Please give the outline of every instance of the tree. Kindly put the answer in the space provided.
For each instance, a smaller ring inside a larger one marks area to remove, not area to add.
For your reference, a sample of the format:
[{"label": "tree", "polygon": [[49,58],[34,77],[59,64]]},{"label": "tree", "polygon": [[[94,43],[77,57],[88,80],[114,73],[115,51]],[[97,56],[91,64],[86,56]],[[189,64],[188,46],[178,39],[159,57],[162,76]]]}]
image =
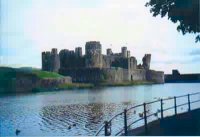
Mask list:
[{"label": "tree", "polygon": [[177,30],[178,32],[182,32],[183,36],[184,35],[187,33],[191,33],[197,35],[196,38],[196,42],[200,42],[200,0],[151,0],[145,4],[146,7],[150,7],[150,13],[152,13],[154,17],[161,15],[161,17],[169,16],[168,17],[168,19],[172,21],[174,23],[178,23]]}]

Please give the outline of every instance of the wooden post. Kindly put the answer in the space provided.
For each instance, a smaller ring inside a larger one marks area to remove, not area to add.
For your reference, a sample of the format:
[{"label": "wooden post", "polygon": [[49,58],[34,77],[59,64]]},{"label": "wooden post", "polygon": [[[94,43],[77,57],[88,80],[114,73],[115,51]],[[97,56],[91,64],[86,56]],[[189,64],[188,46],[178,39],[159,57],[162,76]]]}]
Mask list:
[{"label": "wooden post", "polygon": [[190,100],[190,94],[188,94],[188,110],[191,111]]},{"label": "wooden post", "polygon": [[177,108],[176,97],[174,97],[174,105],[175,111],[175,115],[177,115]]},{"label": "wooden post", "polygon": [[127,111],[128,110],[124,109],[124,126],[125,136],[127,136],[127,131],[128,133],[127,126]]},{"label": "wooden post", "polygon": [[163,119],[163,99],[161,99],[161,119]]},{"label": "wooden post", "polygon": [[144,117],[145,129],[145,133],[147,133],[148,132],[147,121],[146,108],[146,103],[142,104],[144,105]]},{"label": "wooden post", "polygon": [[109,122],[105,121],[105,136],[109,136],[108,133],[108,123]]}]

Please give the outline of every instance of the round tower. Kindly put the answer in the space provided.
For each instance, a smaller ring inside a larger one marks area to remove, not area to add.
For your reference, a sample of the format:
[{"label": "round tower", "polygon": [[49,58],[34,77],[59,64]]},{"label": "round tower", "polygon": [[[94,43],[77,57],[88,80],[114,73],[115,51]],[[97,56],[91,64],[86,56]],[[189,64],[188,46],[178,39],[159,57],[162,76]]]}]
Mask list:
[{"label": "round tower", "polygon": [[86,56],[85,61],[86,61],[85,63],[87,64],[85,64],[87,68],[101,68],[102,66],[102,51],[100,42],[94,41],[89,41],[91,42],[86,42],[85,49],[85,54],[86,52],[85,58]]},{"label": "round tower", "polygon": [[57,49],[53,48],[55,49],[52,49],[51,54],[51,71],[54,72],[58,72],[60,68],[60,59],[58,53],[57,54]]},{"label": "round tower", "polygon": [[127,47],[122,47],[121,50],[122,57],[127,58]]}]

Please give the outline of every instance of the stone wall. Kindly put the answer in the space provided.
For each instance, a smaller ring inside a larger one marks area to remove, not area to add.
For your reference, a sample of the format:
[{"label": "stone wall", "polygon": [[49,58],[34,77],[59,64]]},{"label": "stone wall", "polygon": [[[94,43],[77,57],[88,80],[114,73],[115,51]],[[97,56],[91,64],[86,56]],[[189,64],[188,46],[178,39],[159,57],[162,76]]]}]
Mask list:
[{"label": "stone wall", "polygon": [[52,79],[54,78],[44,79],[39,79],[35,77],[29,76],[19,76],[21,77],[16,77],[16,79],[13,79],[12,84],[12,91],[19,92],[29,92],[36,88],[56,88],[58,85],[66,83],[70,83],[72,82],[71,77],[67,77]]},{"label": "stone wall", "polygon": [[158,83],[164,83],[164,73],[151,70],[138,69],[134,70],[131,71],[127,69],[117,68],[102,68],[104,69],[96,68],[92,68],[84,69],[86,68],[83,68],[79,69],[60,69],[60,74],[72,77],[72,81],[74,82],[91,83],[98,83],[102,82],[113,83],[117,83],[131,81],[152,81]]},{"label": "stone wall", "polygon": [[12,91],[19,92],[28,92],[32,91],[32,89],[36,88],[38,85],[38,81],[40,80],[36,77],[31,75],[21,75],[19,76],[18,76],[14,79],[12,79]]},{"label": "stone wall", "polygon": [[88,83],[97,83],[101,81],[103,76],[102,73],[102,69],[98,68],[77,68],[73,69],[60,69],[59,73],[62,75],[69,76],[72,78],[72,82]]},{"label": "stone wall", "polygon": [[79,69],[60,69],[60,74],[67,76],[68,76],[72,77],[72,81],[74,82],[91,83],[109,82],[115,83],[116,82],[121,82],[125,80],[127,80],[128,70],[127,70],[120,68],[102,68],[104,69],[96,68],[92,68],[84,69],[86,68],[83,68]]},{"label": "stone wall", "polygon": [[165,82],[168,83],[199,83],[200,81],[200,74],[181,74],[177,71],[179,70],[173,70],[173,72],[174,73],[165,75]]},{"label": "stone wall", "polygon": [[137,69],[129,71],[129,80],[132,81],[145,81],[146,79],[146,70],[142,69]]},{"label": "stone wall", "polygon": [[66,49],[62,50],[59,53],[61,65],[61,68],[81,68],[85,67],[85,57],[83,56],[78,55],[82,53],[78,53],[82,51],[78,51],[81,49],[79,49],[78,48],[76,52],[70,51]]},{"label": "stone wall", "polygon": [[113,68],[109,69],[102,69],[104,77],[104,82],[111,83],[119,83],[127,80],[126,77],[127,73],[128,75],[128,70],[120,68]]},{"label": "stone wall", "polygon": [[38,81],[39,86],[43,88],[54,88],[55,86],[55,88],[61,84],[72,83],[72,81],[71,77],[65,77],[63,78],[55,78],[57,79],[50,78],[42,79]]},{"label": "stone wall", "polygon": [[147,70],[146,75],[147,80],[150,81],[151,81],[161,84],[165,82],[164,76],[164,72],[161,71]]}]

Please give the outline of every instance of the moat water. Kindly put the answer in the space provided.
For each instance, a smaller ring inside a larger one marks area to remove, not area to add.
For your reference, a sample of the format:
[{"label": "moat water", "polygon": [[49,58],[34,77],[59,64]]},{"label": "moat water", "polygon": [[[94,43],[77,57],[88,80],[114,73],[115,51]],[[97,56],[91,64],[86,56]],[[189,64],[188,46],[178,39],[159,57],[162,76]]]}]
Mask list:
[{"label": "moat water", "polygon": [[[112,116],[119,112],[121,112],[124,108],[128,107],[145,102],[155,100],[163,97],[167,97],[166,98],[200,91],[200,84],[196,83],[191,83],[187,84],[186,83],[182,84],[172,84],[150,85],[137,86],[123,87],[113,87],[85,90],[60,91],[39,93],[22,94],[12,95],[0,95],[0,136],[15,136],[16,129],[19,129],[21,131],[18,135],[27,136],[53,136],[86,135],[94,135],[95,133],[100,127],[104,121],[108,119]],[[119,118],[116,125],[116,127],[124,123]],[[151,106],[147,108],[151,110],[156,109],[156,106]],[[169,115],[173,113],[173,111],[165,112],[165,115]],[[188,108],[184,107],[177,111],[183,111]],[[170,106],[172,103],[169,102],[163,105]],[[200,99],[200,95],[196,98]],[[185,99],[181,99],[180,102],[184,100]],[[194,105],[191,107],[195,107],[195,103]],[[70,125],[71,129],[68,129]]]}]

